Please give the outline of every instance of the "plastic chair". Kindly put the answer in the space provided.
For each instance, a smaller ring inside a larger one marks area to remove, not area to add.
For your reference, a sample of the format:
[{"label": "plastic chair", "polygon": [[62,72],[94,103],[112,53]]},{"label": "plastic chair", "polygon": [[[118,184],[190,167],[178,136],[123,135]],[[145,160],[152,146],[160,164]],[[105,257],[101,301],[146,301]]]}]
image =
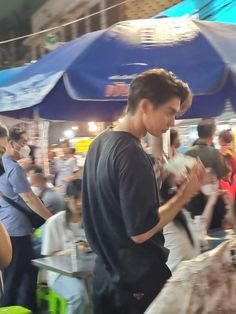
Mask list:
[{"label": "plastic chair", "polygon": [[58,313],[62,314],[66,314],[66,311],[67,303],[65,299],[56,293],[56,292],[49,288],[48,291],[49,291],[48,295],[48,299],[49,309],[51,314],[58,314]]},{"label": "plastic chair", "polygon": [[51,314],[58,314],[58,313],[62,314],[66,314],[66,305],[67,307],[66,301],[64,298],[59,295],[54,291],[47,286],[43,285],[37,287],[36,295],[37,299],[37,305],[39,309],[41,307],[43,302],[47,302],[48,304],[49,310]]},{"label": "plastic chair", "polygon": [[48,304],[48,301],[49,289],[47,285],[38,285],[37,288],[36,293],[37,307],[40,308],[41,308],[43,302],[47,302]]},{"label": "plastic chair", "polygon": [[42,229],[40,228],[36,229],[35,229],[33,233],[33,236],[37,238],[41,238],[42,236]]},{"label": "plastic chair", "polygon": [[32,311],[26,308],[19,306],[11,306],[7,307],[1,307],[0,310],[0,314],[32,314]]}]

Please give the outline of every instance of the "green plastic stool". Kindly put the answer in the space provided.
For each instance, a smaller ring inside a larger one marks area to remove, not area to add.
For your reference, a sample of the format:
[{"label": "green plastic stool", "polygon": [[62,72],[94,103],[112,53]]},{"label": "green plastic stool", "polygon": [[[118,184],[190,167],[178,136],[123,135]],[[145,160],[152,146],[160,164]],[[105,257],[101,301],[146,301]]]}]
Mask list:
[{"label": "green plastic stool", "polygon": [[32,314],[32,311],[26,308],[19,306],[12,306],[8,307],[1,307],[0,310],[0,314]]},{"label": "green plastic stool", "polygon": [[56,293],[56,292],[49,288],[48,291],[49,291],[48,295],[48,299],[49,309],[51,314],[58,314],[58,313],[62,314],[66,314],[66,311],[67,303],[65,299]]},{"label": "green plastic stool", "polygon": [[36,238],[42,238],[42,229],[40,228],[36,229],[35,229],[33,233],[33,236]]},{"label": "green plastic stool", "polygon": [[42,305],[43,302],[47,302],[48,304],[49,290],[49,289],[47,285],[38,285],[37,288],[36,293],[37,307],[40,309]]}]

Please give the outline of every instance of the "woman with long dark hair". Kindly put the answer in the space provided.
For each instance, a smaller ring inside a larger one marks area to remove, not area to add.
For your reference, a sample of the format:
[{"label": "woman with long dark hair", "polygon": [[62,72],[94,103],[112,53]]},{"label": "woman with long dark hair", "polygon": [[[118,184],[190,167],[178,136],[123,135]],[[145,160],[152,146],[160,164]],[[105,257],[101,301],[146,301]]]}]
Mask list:
[{"label": "woman with long dark hair", "polygon": [[[80,241],[86,242],[84,230],[81,217],[81,180],[74,180],[67,185],[66,192],[66,198],[67,206],[65,211],[62,211],[56,214],[49,219],[46,224],[43,231],[42,248],[42,255],[52,256],[53,255],[70,255],[72,252],[72,247],[74,243],[78,243]],[[67,300],[67,314],[83,314],[85,305],[87,301],[87,293],[83,282],[79,278],[69,277],[50,271],[48,274],[48,285],[57,293]]]}]

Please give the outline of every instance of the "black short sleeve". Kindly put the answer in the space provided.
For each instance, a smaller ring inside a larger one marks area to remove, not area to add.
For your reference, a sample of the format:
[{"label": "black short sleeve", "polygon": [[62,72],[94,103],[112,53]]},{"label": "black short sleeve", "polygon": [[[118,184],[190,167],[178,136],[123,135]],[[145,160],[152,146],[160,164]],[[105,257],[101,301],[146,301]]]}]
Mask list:
[{"label": "black short sleeve", "polygon": [[157,210],[159,206],[156,183],[155,176],[152,164],[149,158],[139,145],[132,145],[126,149],[125,153],[121,155],[118,161],[119,185],[119,193],[121,209],[127,232],[129,236],[135,236],[146,232],[153,228],[159,221],[158,211]]}]

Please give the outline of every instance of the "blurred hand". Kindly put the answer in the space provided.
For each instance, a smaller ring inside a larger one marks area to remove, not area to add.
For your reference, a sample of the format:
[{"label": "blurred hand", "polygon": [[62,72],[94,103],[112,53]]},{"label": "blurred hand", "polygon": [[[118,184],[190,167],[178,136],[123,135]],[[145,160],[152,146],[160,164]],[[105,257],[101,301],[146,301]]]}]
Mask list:
[{"label": "blurred hand", "polygon": [[198,159],[195,165],[190,169],[188,169],[188,174],[183,185],[181,187],[179,191],[183,195],[187,202],[198,193],[201,186],[202,186],[205,179],[206,174],[206,170],[201,161]]},{"label": "blurred hand", "polygon": [[215,205],[220,194],[220,190],[218,190],[214,192],[208,197],[208,203],[212,205]]},{"label": "blurred hand", "polygon": [[226,209],[228,206],[228,209],[231,209],[233,204],[232,198],[230,196],[229,192],[226,190],[220,190],[219,193],[221,195],[226,206]]}]

